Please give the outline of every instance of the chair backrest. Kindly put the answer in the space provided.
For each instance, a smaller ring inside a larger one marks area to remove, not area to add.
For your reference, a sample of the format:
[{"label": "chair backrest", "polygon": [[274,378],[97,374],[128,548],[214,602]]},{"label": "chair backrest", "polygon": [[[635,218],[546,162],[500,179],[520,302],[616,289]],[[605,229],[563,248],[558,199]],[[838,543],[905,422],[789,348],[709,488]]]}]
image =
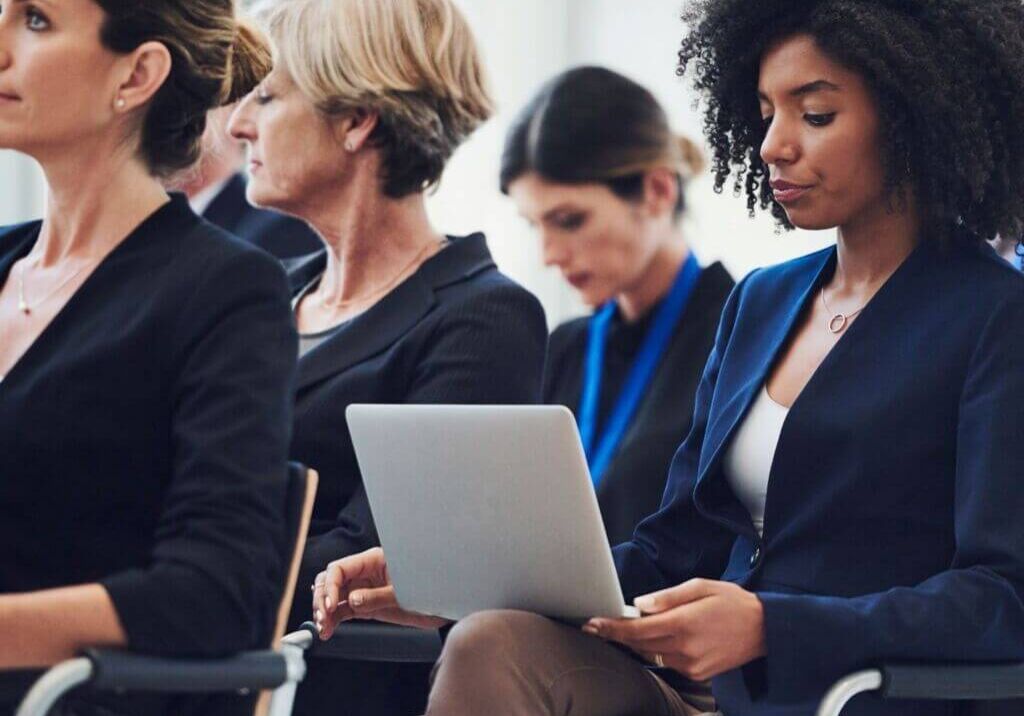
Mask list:
[{"label": "chair backrest", "polygon": [[[278,648],[285,631],[295,592],[297,579],[318,485],[318,473],[298,463],[291,462],[288,466],[287,488],[285,505],[286,527],[286,553],[289,557],[287,572],[272,639],[272,648]],[[269,708],[269,692],[264,692],[258,701],[255,712],[256,716],[268,713]]]},{"label": "chair backrest", "polygon": [[272,648],[277,648],[285,631],[295,592],[297,579],[318,485],[318,473],[298,463],[289,463],[286,502],[286,525],[288,569],[273,635]]}]

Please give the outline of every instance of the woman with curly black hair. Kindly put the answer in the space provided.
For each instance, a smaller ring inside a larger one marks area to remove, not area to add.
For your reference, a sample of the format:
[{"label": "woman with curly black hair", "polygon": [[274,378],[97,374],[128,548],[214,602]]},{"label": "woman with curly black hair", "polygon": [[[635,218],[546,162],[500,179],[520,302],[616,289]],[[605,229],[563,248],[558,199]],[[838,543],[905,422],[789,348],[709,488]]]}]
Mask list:
[{"label": "woman with curly black hair", "polygon": [[[1024,493],[1019,486],[1024,444],[1018,425],[1024,404],[1024,279],[985,243],[996,234],[1019,237],[1024,217],[1024,136],[1016,125],[1024,115],[1024,8],[1019,0],[706,0],[689,11],[680,64],[707,98],[706,126],[720,190],[732,173],[752,209],[768,207],[784,227],[837,228],[837,246],[749,275],[728,300],[697,398],[692,431],[673,461],[663,506],[614,552],[624,592],[645,614],[637,620],[593,619],[582,631],[521,612],[483,612],[455,625],[437,670],[428,714],[693,714],[717,709],[727,716],[794,716],[812,713],[830,684],[848,672],[885,660],[1000,661],[1024,659]],[[425,625],[424,617],[401,611],[383,577],[384,556],[376,551],[341,565],[328,622],[364,615]],[[957,713],[961,706],[905,701],[897,708],[866,696],[846,708],[850,716]],[[711,679],[713,705],[699,683]],[[648,672],[637,657],[664,668]]]}]

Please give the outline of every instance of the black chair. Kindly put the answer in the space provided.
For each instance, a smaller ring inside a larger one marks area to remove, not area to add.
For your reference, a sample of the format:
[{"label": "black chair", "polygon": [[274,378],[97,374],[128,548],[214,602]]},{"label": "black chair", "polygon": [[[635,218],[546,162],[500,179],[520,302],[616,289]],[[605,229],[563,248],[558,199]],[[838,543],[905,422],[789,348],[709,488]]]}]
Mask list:
[{"label": "black chair", "polygon": [[312,640],[308,634],[282,636],[293,596],[299,564],[316,492],[318,478],[317,473],[293,462],[289,465],[286,502],[287,554],[288,571],[271,649],[247,652],[222,659],[174,659],[145,656],[122,650],[96,649],[52,667],[36,682],[21,702],[15,716],[45,716],[70,691],[81,686],[100,691],[178,694],[238,693],[245,694],[266,690],[256,705],[256,713],[268,716],[287,716],[291,714],[296,687],[305,675],[304,651]]},{"label": "black chair", "polygon": [[312,638],[307,657],[322,659],[415,664],[433,664],[441,654],[442,639],[436,630],[425,630],[370,621],[352,621],[341,625],[330,640],[325,642],[317,639],[315,625],[311,622],[303,623],[301,631],[289,636],[294,638],[306,631]]},{"label": "black chair", "polygon": [[860,693],[877,692],[885,700],[905,700],[909,699],[970,701],[969,713],[973,716],[1019,716],[1024,713],[1024,664],[933,665],[923,664],[892,664],[851,674],[838,681],[825,696],[818,709],[817,716],[839,716],[848,702]]},{"label": "black chair", "polygon": [[[1024,664],[970,665],[966,666],[904,665],[886,666],[849,675],[835,684],[823,700],[816,716],[840,716],[843,709],[851,699],[861,693],[877,691],[885,699],[899,700],[916,699],[953,700],[970,701],[969,713],[973,716],[1022,716],[1024,712]],[[315,626],[310,622],[301,625],[311,642],[309,656],[314,658],[397,663],[434,663],[440,655],[442,643],[438,632],[371,622],[353,622],[343,625],[328,642],[322,642],[315,638]]]}]

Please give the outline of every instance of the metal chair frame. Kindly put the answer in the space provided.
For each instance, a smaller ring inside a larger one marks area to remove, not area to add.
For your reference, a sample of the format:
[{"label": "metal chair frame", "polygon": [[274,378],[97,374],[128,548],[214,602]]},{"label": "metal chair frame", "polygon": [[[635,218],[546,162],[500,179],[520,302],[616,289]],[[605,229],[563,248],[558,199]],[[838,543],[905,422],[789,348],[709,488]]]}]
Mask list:
[{"label": "metal chair frame", "polygon": [[81,656],[60,663],[45,672],[34,684],[21,701],[15,716],[47,716],[55,705],[72,690],[86,684],[100,691],[167,693],[238,693],[244,695],[259,690],[270,690],[271,694],[261,696],[254,711],[261,716],[291,716],[297,686],[306,675],[305,654],[313,642],[312,633],[302,632],[282,636],[294,592],[299,562],[307,533],[318,481],[317,472],[292,462],[289,466],[287,516],[290,540],[290,562],[274,635],[274,645],[271,649],[250,651],[220,659],[172,659],[135,654],[122,650],[90,650]]}]

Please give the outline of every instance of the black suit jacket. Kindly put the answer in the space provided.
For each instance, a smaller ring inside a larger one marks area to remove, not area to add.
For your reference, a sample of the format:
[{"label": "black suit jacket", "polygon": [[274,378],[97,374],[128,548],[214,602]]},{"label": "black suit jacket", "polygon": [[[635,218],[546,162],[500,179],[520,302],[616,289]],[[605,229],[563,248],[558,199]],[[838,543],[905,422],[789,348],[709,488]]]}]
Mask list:
[{"label": "black suit jacket", "polygon": [[[291,457],[320,471],[320,486],[301,570],[298,595],[306,595],[314,577],[329,561],[379,545],[344,414],[350,403],[449,403],[518,404],[539,402],[547,333],[543,310],[536,298],[497,271],[482,234],[456,239],[373,307],[300,359]],[[292,292],[296,293],[324,271],[326,255],[322,252],[288,263]],[[309,598],[298,597],[292,621],[308,620],[310,616]]]},{"label": "black suit jacket", "polygon": [[[268,644],[282,583],[284,478],[290,429],[296,343],[285,279],[279,263],[196,217],[180,195],[148,218],[101,263],[0,384],[0,594],[98,582],[108,590],[133,651],[167,655],[215,655]],[[36,222],[0,230],[0,282],[6,281],[13,263],[30,251],[41,226]],[[129,712],[150,715],[165,712],[150,702]],[[176,714],[192,713],[180,705],[165,708]]]},{"label": "black suit jacket", "polygon": [[[611,545],[628,540],[639,522],[656,511],[660,505],[672,457],[690,430],[694,400],[702,372],[713,344],[722,309],[734,284],[733,279],[719,262],[704,269],[645,395],[613,459],[608,466],[598,491],[598,499],[604,523]],[[544,402],[564,405],[576,412],[580,403],[589,329],[589,317],[572,320],[558,327],[551,336],[544,391]],[[614,403],[637,345],[623,346],[629,354],[621,368],[614,365],[611,354],[606,360],[606,372],[613,371],[616,379],[602,384],[602,408]],[[637,344],[643,339],[644,330],[624,337],[628,343]],[[609,407],[600,411],[601,424],[606,422]]]},{"label": "black suit jacket", "polygon": [[313,230],[302,221],[274,211],[254,207],[246,200],[246,180],[241,174],[235,174],[203,212],[203,218],[280,259],[285,259],[306,255],[321,249],[322,243]]}]

